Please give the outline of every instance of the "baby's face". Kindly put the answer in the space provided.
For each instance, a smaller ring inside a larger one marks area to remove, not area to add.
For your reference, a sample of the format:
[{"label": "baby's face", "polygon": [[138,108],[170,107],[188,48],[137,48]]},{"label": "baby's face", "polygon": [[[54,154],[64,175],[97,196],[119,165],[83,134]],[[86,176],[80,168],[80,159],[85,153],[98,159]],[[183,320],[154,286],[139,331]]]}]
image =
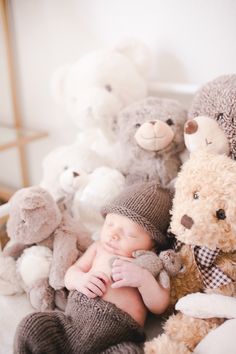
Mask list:
[{"label": "baby's face", "polygon": [[154,243],[149,233],[139,225],[134,222],[128,218],[124,216],[117,214],[107,214],[100,236],[100,240],[105,249],[109,252],[113,254],[122,256],[127,257],[132,257],[132,252],[139,250],[152,250]]}]

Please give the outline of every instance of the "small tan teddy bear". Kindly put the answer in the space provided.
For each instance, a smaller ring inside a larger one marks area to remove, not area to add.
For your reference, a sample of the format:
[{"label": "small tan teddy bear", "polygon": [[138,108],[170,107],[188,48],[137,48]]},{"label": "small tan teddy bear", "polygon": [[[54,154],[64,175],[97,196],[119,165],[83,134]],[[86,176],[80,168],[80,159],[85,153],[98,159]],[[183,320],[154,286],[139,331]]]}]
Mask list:
[{"label": "small tan teddy bear", "polygon": [[159,283],[165,288],[170,288],[170,277],[173,277],[178,274],[182,267],[181,257],[180,254],[171,249],[163,251],[157,256],[153,251],[145,251],[139,250],[134,252],[133,255],[135,259],[134,262],[147,269],[153,274],[155,278],[158,278]]},{"label": "small tan teddy bear", "polygon": [[[153,251],[142,250],[138,250],[132,253],[133,258],[135,258],[131,261],[146,269],[155,277],[164,288],[170,288],[170,277],[173,277],[179,273],[182,267],[182,263],[180,254],[171,249],[166,249],[168,250],[163,251],[158,255]],[[114,257],[111,259],[110,266],[111,266],[115,259],[120,257]]]},{"label": "small tan teddy bear", "polygon": [[[179,250],[185,270],[171,279],[171,303],[173,304],[184,295],[200,291],[224,294],[230,296],[236,296],[236,209],[235,201],[236,189],[236,162],[224,155],[215,155],[204,152],[197,152],[183,166],[177,178],[175,196],[173,201],[172,216],[170,227],[171,232],[176,236],[176,245]],[[145,345],[145,353],[172,354],[187,354],[192,352],[195,347],[210,330],[217,327],[224,320],[219,318],[205,319],[194,318],[179,312],[169,317],[164,326],[164,333]]]}]

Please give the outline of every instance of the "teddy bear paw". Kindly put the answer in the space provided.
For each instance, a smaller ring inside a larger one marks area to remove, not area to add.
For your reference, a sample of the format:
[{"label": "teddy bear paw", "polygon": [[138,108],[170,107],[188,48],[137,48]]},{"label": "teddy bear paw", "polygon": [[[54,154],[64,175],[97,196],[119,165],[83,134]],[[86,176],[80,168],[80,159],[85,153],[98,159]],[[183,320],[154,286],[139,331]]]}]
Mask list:
[{"label": "teddy bear paw", "polygon": [[54,298],[55,292],[53,288],[49,285],[48,280],[49,279],[39,279],[31,288],[28,293],[29,298],[31,304],[36,310],[41,311],[53,310],[55,307]]}]

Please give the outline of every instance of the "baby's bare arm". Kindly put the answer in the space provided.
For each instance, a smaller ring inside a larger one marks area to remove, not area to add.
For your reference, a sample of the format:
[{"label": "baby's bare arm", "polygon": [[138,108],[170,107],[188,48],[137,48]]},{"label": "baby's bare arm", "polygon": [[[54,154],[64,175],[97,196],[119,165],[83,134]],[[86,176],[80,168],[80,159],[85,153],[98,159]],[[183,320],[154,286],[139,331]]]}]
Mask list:
[{"label": "baby's bare arm", "polygon": [[80,259],[72,266],[67,270],[65,277],[65,285],[68,290],[75,290],[79,291],[87,296],[91,298],[98,296],[102,296],[106,290],[106,286],[109,280],[107,276],[102,272],[89,272],[92,266],[94,258],[95,258],[97,249],[97,244],[95,241],[86,251]]},{"label": "baby's bare arm", "polygon": [[159,314],[163,313],[169,304],[170,299],[169,289],[165,289],[161,287],[151,273],[147,270],[132,262],[128,262],[120,259],[114,261],[112,268],[112,277],[114,281],[111,288],[118,288],[127,286],[132,287],[137,287],[142,297],[144,303],[148,310],[154,313]]},{"label": "baby's bare arm", "polygon": [[151,313],[160,314],[164,312],[168,306],[170,301],[170,293],[169,289],[164,288],[161,286],[159,284],[153,276],[148,270],[144,269],[143,270],[145,274],[145,276],[144,274],[142,285],[138,288],[143,300],[145,305]]}]

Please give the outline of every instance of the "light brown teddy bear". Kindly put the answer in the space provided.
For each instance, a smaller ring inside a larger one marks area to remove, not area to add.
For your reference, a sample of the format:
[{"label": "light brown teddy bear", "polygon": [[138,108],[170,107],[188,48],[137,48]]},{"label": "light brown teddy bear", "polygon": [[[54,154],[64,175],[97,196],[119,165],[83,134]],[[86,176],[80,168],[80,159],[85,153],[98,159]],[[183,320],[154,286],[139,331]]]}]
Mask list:
[{"label": "light brown teddy bear", "polygon": [[7,225],[7,230],[10,240],[4,249],[3,253],[5,257],[12,257],[17,259],[18,273],[21,279],[23,288],[28,294],[32,306],[38,310],[45,310],[52,309],[56,306],[60,308],[64,307],[66,299],[64,291],[64,276],[66,271],[76,260],[91,242],[90,238],[81,228],[77,221],[76,223],[66,209],[63,199],[57,204],[49,193],[44,189],[40,187],[31,187],[21,189],[14,194],[10,201],[10,206],[9,219]]},{"label": "light brown teddy bear", "polygon": [[[189,159],[183,166],[177,178],[175,195],[172,209],[171,232],[176,235],[176,240],[185,270],[172,279],[171,288],[171,299],[172,305],[180,298],[188,293],[200,291],[225,294],[231,296],[236,296],[236,208],[235,204],[236,186],[236,162],[224,155],[215,155],[204,152],[198,152]],[[171,316],[164,325],[164,333],[145,345],[145,353],[172,354],[187,354],[192,352],[195,347],[208,332],[219,325],[223,320],[218,318],[206,319],[200,319],[187,316],[179,312]]]}]

